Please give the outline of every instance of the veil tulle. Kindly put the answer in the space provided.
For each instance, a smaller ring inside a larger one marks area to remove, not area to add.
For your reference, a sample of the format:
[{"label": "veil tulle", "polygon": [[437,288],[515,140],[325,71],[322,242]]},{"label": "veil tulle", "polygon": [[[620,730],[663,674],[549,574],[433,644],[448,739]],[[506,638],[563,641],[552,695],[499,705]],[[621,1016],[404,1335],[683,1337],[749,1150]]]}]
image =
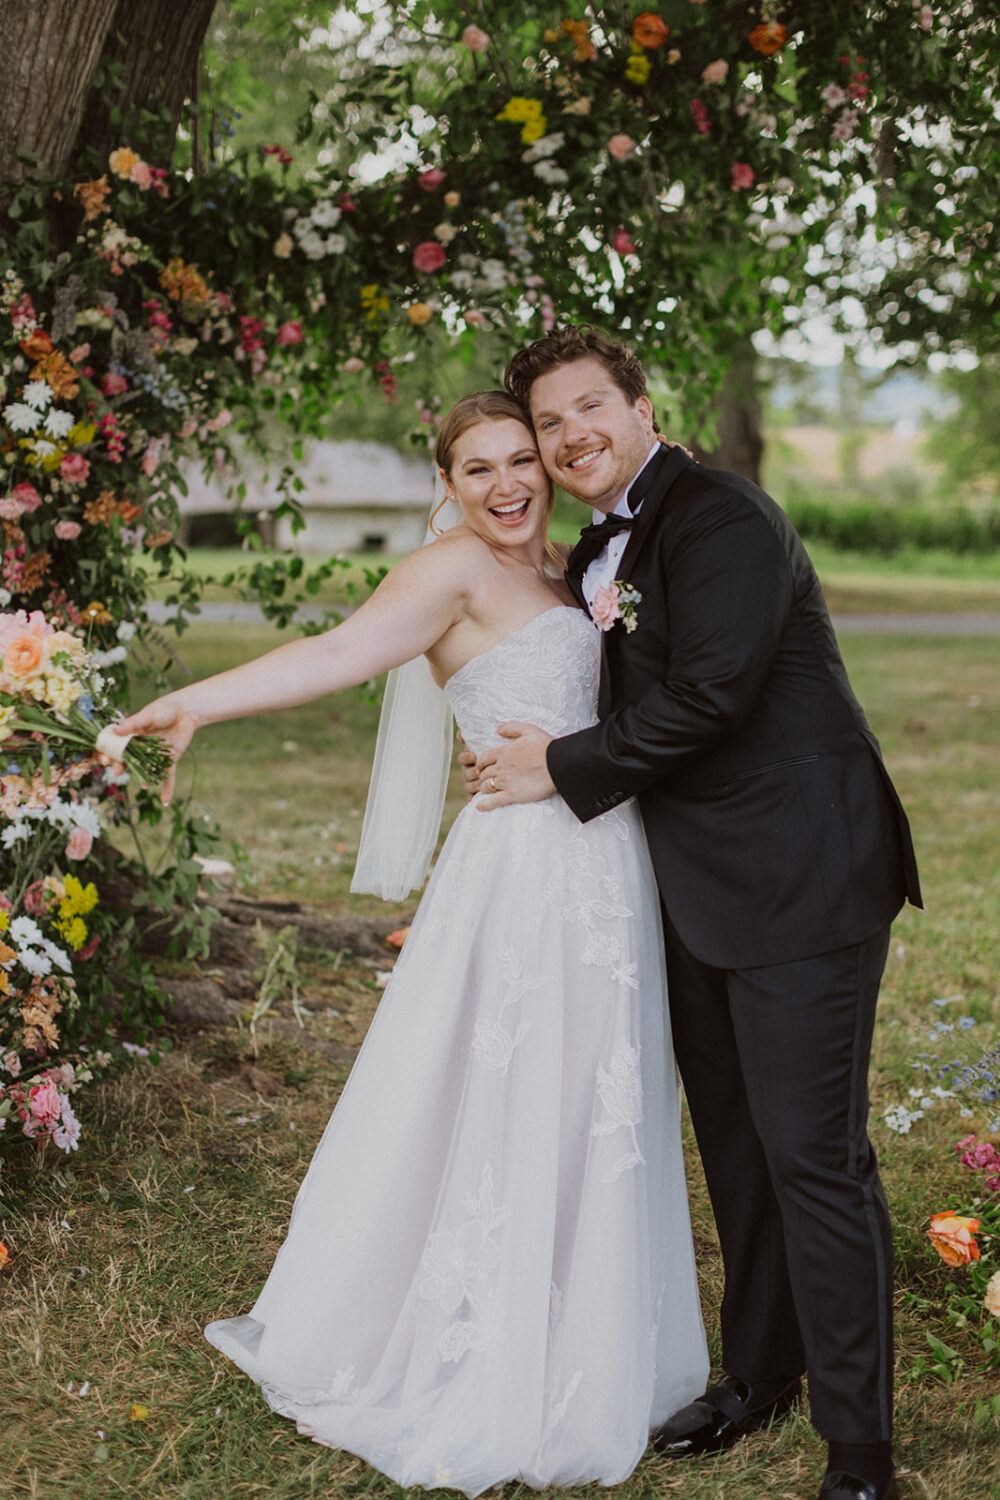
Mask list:
[{"label": "veil tulle", "polygon": [[[453,719],[448,699],[433,679],[426,659],[422,655],[388,673],[357,860],[350,890],[398,902],[425,882],[438,839],[453,750]],[[423,546],[462,520],[457,503],[442,503],[444,492],[439,473],[435,467],[434,497]]]}]

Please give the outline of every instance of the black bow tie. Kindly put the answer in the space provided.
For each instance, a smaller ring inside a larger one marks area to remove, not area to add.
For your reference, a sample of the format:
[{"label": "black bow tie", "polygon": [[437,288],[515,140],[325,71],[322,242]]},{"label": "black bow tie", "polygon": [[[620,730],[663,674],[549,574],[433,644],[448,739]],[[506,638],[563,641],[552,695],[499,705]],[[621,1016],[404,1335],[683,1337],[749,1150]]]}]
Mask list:
[{"label": "black bow tie", "polygon": [[601,522],[591,524],[584,528],[578,542],[572,552],[568,564],[568,570],[578,576],[582,576],[591,563],[605,548],[613,536],[625,531],[629,531],[635,524],[637,517],[611,514]]}]

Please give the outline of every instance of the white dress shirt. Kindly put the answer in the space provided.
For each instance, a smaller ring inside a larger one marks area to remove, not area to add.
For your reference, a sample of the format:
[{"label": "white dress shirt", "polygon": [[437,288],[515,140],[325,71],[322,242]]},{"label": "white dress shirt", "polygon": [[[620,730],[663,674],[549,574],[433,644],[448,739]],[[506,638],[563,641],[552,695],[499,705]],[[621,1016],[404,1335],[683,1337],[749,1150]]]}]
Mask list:
[{"label": "white dress shirt", "polygon": [[[599,589],[608,586],[615,580],[619,566],[631,533],[622,530],[613,536],[603,550],[592,561],[586,570],[581,581],[583,591],[588,607],[592,610],[595,595]],[[633,513],[628,504],[628,486],[609,514],[629,516],[637,514],[641,504]],[[656,440],[635,478],[659,450],[661,444]],[[594,523],[601,524],[607,517],[606,513],[594,510],[592,514]]]}]

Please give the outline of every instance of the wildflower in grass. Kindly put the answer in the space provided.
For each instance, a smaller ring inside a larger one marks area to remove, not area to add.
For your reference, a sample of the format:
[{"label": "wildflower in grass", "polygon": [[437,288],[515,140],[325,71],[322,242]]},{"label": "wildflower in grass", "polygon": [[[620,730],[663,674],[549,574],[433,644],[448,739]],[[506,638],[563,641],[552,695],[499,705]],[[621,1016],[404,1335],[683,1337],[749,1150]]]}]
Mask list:
[{"label": "wildflower in grass", "polygon": [[927,1233],[941,1258],[947,1264],[953,1266],[965,1265],[980,1259],[980,1250],[975,1237],[980,1227],[980,1220],[946,1211],[932,1215]]}]

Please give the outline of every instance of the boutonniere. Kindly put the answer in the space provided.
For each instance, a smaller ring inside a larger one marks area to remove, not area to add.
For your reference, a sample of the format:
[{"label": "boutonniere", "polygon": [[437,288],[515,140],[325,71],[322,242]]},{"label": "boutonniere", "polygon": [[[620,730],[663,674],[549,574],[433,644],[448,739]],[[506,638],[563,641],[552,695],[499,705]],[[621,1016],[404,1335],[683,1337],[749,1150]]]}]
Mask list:
[{"label": "boutonniere", "polygon": [[610,584],[597,590],[591,610],[592,617],[599,630],[608,631],[620,620],[627,632],[632,633],[638,625],[637,608],[642,598],[641,592],[621,580],[616,580]]}]

